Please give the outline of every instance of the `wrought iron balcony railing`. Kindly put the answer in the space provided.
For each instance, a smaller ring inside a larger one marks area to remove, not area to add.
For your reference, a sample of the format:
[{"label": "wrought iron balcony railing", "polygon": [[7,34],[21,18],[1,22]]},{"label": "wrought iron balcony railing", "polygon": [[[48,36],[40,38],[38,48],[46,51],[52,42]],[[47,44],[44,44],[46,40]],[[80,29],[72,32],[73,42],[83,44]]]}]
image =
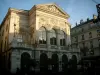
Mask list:
[{"label": "wrought iron balcony railing", "polygon": [[57,46],[52,45],[50,48],[53,49],[58,49]]},{"label": "wrought iron balcony railing", "polygon": [[47,48],[47,45],[45,44],[41,44],[36,47],[38,48]]}]

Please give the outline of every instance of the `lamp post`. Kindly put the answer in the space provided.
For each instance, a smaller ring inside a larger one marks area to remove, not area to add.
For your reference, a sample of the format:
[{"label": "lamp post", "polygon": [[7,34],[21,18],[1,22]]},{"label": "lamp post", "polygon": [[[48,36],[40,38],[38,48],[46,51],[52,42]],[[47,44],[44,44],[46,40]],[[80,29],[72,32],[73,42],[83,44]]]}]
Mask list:
[{"label": "lamp post", "polygon": [[14,25],[14,36],[15,38],[15,33],[16,27],[15,29],[16,25],[15,23]]}]

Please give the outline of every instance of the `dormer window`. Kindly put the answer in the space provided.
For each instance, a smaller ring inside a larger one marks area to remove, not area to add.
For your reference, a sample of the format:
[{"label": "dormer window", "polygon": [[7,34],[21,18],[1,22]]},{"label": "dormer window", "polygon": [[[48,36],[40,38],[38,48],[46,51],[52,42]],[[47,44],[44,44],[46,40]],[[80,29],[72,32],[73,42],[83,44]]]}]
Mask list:
[{"label": "dormer window", "polygon": [[84,40],[84,33],[82,36],[82,40]]}]

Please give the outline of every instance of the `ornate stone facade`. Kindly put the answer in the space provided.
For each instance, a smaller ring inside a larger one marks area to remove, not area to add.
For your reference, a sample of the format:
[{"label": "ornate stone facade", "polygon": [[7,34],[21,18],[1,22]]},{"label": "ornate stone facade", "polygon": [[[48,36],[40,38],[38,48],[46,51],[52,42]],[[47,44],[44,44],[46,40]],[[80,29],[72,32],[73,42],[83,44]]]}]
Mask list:
[{"label": "ornate stone facade", "polygon": [[[71,45],[70,34],[70,27],[71,27],[67,20],[68,20],[69,16],[68,14],[63,11],[60,7],[55,4],[39,4],[41,5],[37,5],[33,6],[30,10],[20,10],[11,8],[9,9],[6,17],[4,21],[2,22],[6,22],[5,20],[9,21],[8,26],[9,24],[8,33],[7,37],[9,37],[7,44],[8,47],[6,53],[3,53],[2,56],[5,56],[8,60],[9,58],[9,62],[8,62],[4,64],[9,64],[7,63],[11,62],[10,67],[5,67],[8,69],[12,72],[15,72],[16,70],[16,68],[22,68],[23,64],[22,64],[24,60],[22,59],[24,55],[22,54],[26,54],[31,59],[35,59],[38,64],[36,68],[35,67],[36,71],[40,70],[40,67],[42,66],[38,66],[42,63],[41,59],[44,60],[42,56],[47,56],[48,59],[52,59],[52,61],[55,57],[56,55],[57,59],[56,63],[59,63],[59,71],[63,70],[62,69],[62,64],[63,54],[67,59],[68,57],[68,60],[72,59],[73,54],[79,61],[80,57],[79,50],[78,48],[74,49],[73,49],[69,46]],[[7,26],[2,23],[1,26],[1,32],[2,34],[2,30]],[[2,39],[0,41],[6,41],[5,39],[3,40],[3,36]],[[4,32],[4,36],[6,36],[6,32]],[[5,44],[2,45],[5,46]],[[4,50],[4,48],[1,49]],[[9,18],[8,20],[6,19]],[[67,60],[66,58],[65,60]],[[5,61],[7,61],[6,59]],[[1,52],[2,54],[2,51]],[[44,62],[45,64],[45,61]],[[25,62],[24,63],[25,65]],[[49,66],[50,68],[50,65]]]}]

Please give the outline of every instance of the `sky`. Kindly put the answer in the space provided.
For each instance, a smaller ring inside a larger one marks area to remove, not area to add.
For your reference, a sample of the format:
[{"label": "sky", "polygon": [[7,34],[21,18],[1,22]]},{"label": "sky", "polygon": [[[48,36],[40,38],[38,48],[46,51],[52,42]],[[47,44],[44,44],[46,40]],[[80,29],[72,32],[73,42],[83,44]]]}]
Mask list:
[{"label": "sky", "polygon": [[[78,25],[79,24],[81,19],[83,19],[83,21],[86,21],[87,18],[91,19],[93,18],[93,14],[97,15],[96,3],[95,3],[91,0],[0,0],[0,25],[3,20],[7,12],[9,7],[20,9],[30,10],[32,7],[33,6],[37,4],[53,3],[55,3],[59,6],[66,12],[70,15],[70,18],[68,20],[72,27],[74,27],[77,21]],[[100,3],[100,0],[94,0],[99,3]]]}]

